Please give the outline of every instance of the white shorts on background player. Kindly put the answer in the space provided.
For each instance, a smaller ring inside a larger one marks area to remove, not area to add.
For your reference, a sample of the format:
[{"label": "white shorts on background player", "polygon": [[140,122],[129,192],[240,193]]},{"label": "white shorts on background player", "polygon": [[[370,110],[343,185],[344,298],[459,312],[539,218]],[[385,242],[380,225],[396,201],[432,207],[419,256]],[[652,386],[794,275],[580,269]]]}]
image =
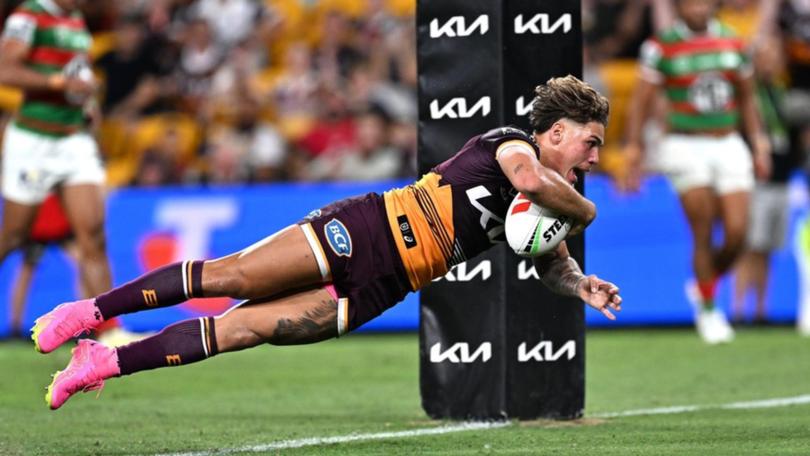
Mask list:
[{"label": "white shorts on background player", "polygon": [[677,192],[681,194],[691,189],[702,187],[710,187],[719,195],[743,191],[751,192],[755,182],[751,154],[747,146],[739,134],[733,133],[728,135],[718,137],[703,135],[667,134],[661,142],[657,161],[657,168],[668,177]]},{"label": "white shorts on background player", "polygon": [[105,183],[105,172],[100,158],[98,146],[90,134],[82,131],[63,137],[52,137],[31,132],[9,123],[4,134],[2,150],[2,194],[4,198],[18,203],[31,205],[41,203],[57,185],[100,184]]}]

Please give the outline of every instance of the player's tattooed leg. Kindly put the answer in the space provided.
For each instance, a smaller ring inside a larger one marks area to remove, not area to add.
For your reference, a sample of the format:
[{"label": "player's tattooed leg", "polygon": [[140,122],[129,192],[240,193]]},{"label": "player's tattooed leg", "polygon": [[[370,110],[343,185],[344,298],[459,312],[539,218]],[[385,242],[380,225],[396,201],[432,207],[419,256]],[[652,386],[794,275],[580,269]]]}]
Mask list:
[{"label": "player's tattooed leg", "polygon": [[303,344],[317,342],[338,336],[338,303],[334,296],[323,286],[264,299],[246,301],[217,318],[217,341],[220,352],[235,351],[266,343],[277,345]]},{"label": "player's tattooed leg", "polygon": [[312,343],[331,338],[336,337],[338,333],[337,324],[337,302],[332,298],[323,299],[316,305],[303,311],[300,316],[287,316],[277,319],[276,328],[269,340],[271,344],[278,345],[301,344]]}]

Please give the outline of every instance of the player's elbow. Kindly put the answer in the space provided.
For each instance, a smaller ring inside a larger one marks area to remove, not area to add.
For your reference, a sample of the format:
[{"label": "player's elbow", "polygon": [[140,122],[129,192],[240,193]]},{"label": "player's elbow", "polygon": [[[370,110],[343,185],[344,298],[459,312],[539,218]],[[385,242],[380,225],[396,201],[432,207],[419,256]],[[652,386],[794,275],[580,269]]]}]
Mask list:
[{"label": "player's elbow", "polygon": [[584,226],[588,226],[593,222],[597,215],[597,209],[595,204],[591,201],[586,199],[586,203],[582,213],[583,213],[582,222]]}]

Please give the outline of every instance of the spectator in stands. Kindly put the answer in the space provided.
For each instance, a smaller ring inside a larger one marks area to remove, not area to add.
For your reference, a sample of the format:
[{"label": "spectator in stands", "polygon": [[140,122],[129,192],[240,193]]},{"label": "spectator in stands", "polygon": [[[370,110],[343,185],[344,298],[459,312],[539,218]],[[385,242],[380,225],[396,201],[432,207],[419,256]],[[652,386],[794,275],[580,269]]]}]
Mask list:
[{"label": "spectator in stands", "polygon": [[652,17],[649,0],[636,1],[614,0],[584,0],[582,9],[584,37],[588,51],[588,57],[595,62],[617,58],[635,58],[639,48],[645,38],[653,33]]},{"label": "spectator in stands", "polygon": [[275,29],[279,24],[280,18],[267,6],[266,2],[251,0],[197,0],[193,6],[192,14],[208,23],[218,44],[226,49],[241,45],[248,41],[269,42]]},{"label": "spectator in stands", "polygon": [[[695,320],[698,332],[705,342],[711,344],[731,341],[734,334],[724,315],[714,304],[717,282],[732,266],[743,249],[748,218],[749,196],[754,184],[754,168],[758,178],[766,178],[770,170],[770,145],[757,113],[751,66],[742,43],[729,29],[714,18],[715,2],[703,0],[679,0],[676,4],[679,18],[672,27],[647,40],[642,47],[640,76],[629,112],[625,153],[629,165],[624,184],[629,189],[638,189],[643,160],[642,127],[649,107],[660,90],[664,88],[669,102],[667,125],[669,132],[659,146],[660,164],[678,193],[693,236],[693,268],[696,281],[687,283],[687,296],[695,308]],[[723,228],[723,244],[717,248],[712,245],[712,227],[718,218]],[[752,146],[754,159],[738,132],[741,127]]]},{"label": "spectator in stands", "polygon": [[355,34],[350,21],[342,12],[334,10],[327,12],[323,20],[320,40],[315,51],[314,63],[321,83],[333,87],[338,87],[343,79],[347,77],[350,69],[364,56],[356,46]]},{"label": "spectator in stands", "polygon": [[138,186],[149,187],[177,184],[183,181],[184,165],[181,161],[180,140],[177,130],[167,129],[162,136],[158,138],[157,142],[142,153],[133,184]]},{"label": "spectator in stands", "polygon": [[201,113],[212,83],[213,77],[226,57],[225,50],[215,40],[209,23],[200,18],[195,18],[189,24],[183,39],[179,60],[177,79],[179,87],[182,110],[190,114]]},{"label": "spectator in stands", "polygon": [[318,80],[313,68],[311,50],[307,44],[300,41],[289,43],[284,53],[284,64],[275,77],[270,80],[267,98],[271,102],[278,120],[279,129],[289,141],[294,142],[298,140],[310,130],[317,116],[318,106],[317,94],[318,90]]},{"label": "spectator in stands", "polygon": [[310,179],[319,180],[372,180],[387,179],[402,176],[404,156],[403,152],[393,147],[390,141],[390,122],[385,113],[381,109],[372,107],[356,117],[356,142],[350,147],[333,149],[321,155],[310,164],[308,171]]},{"label": "spectator in stands", "polygon": [[352,114],[348,109],[347,101],[345,93],[337,88],[333,88],[322,84],[317,93],[319,101],[318,111],[318,117],[311,129],[297,142],[297,146],[311,159],[333,150],[341,150],[351,148],[355,145],[355,123]]},{"label": "spectator in stands", "polygon": [[417,116],[416,96],[412,88],[402,84],[396,84],[387,79],[383,78],[365,62],[360,62],[352,68],[349,74],[346,93],[348,106],[353,112],[361,112],[369,109],[372,105],[377,106],[385,111],[387,115],[400,121],[416,122]]},{"label": "spectator in stands", "polygon": [[160,85],[158,79],[158,69],[146,44],[146,32],[143,25],[143,18],[139,15],[128,15],[119,19],[115,29],[115,47],[100,57],[94,66],[103,73],[105,84],[105,94],[101,109],[106,116],[132,121],[136,120],[146,108],[160,96]]},{"label": "spectator in stands", "polygon": [[283,138],[272,125],[262,119],[260,105],[255,98],[243,96],[232,101],[236,107],[236,120],[231,124],[221,124],[214,127],[209,135],[207,155],[207,181],[218,183],[233,183],[251,181],[270,181],[282,179],[286,174],[287,147]]}]

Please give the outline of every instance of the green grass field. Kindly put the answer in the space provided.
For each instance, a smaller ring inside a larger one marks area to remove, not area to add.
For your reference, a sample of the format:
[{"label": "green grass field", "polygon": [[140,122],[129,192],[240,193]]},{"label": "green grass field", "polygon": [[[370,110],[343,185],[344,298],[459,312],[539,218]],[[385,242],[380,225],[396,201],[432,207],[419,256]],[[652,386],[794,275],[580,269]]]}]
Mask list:
[{"label": "green grass field", "polygon": [[[269,444],[283,440],[421,429],[448,424],[428,420],[421,409],[418,387],[418,336],[408,335],[355,335],[335,341],[304,347],[262,347],[186,367],[160,370],[110,381],[97,400],[95,391],[72,399],[60,411],[49,412],[43,398],[50,373],[65,366],[69,356],[67,348],[46,356],[36,354],[28,343],[0,343],[0,455],[58,454],[81,455],[125,455],[192,452],[211,454],[249,454],[232,449]],[[735,344],[706,348],[690,329],[593,331],[587,337],[587,418],[574,422],[517,422],[503,428],[267,451],[285,454],[499,454],[694,455],[810,454],[810,404],[735,410],[713,407],[686,413],[606,418],[596,418],[603,413],[681,405],[717,406],[728,403],[810,395],[810,340],[799,338],[790,327],[740,331]]]}]

